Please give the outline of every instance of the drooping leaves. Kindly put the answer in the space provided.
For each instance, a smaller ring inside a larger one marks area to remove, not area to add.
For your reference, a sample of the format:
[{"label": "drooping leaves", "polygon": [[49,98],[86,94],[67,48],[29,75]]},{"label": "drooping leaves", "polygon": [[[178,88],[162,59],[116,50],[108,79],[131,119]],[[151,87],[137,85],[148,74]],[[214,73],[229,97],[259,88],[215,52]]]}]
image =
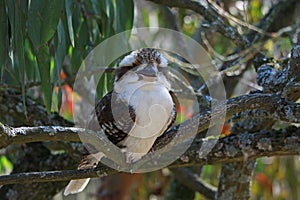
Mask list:
[{"label": "drooping leaves", "polygon": [[0,43],[2,47],[0,49],[0,82],[2,82],[2,76],[4,71],[5,65],[8,55],[8,22],[7,18],[5,5],[4,1],[0,1],[0,39]]},{"label": "drooping leaves", "polygon": [[42,45],[48,42],[54,34],[57,28],[60,16],[64,3],[62,0],[42,0],[44,1],[36,0],[32,0],[30,4],[29,10],[28,13],[28,33],[31,40],[35,48],[37,49]]},{"label": "drooping leaves", "polygon": [[[37,98],[43,97],[48,113],[51,112],[53,96],[58,109],[62,104],[62,92],[63,84],[73,84],[70,80],[74,80],[81,63],[91,50],[104,40],[118,33],[132,28],[133,22],[133,0],[105,0],[101,1],[93,0],[80,1],[68,0],[22,0],[16,1],[10,0],[0,1],[0,41],[3,48],[0,49],[0,81],[11,86],[22,93],[24,98],[24,107],[25,105],[25,95],[37,94],[35,90],[29,90],[34,86],[38,86],[40,92]],[[107,74],[97,83],[102,91],[102,95],[112,87],[112,82],[113,78],[111,74]],[[63,83],[59,76],[63,73],[67,76]]]}]

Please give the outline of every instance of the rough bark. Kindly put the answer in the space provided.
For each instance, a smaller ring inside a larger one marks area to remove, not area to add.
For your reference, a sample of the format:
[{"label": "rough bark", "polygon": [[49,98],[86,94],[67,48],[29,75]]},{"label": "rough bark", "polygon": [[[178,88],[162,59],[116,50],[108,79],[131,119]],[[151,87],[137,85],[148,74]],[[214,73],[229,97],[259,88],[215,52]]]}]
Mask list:
[{"label": "rough bark", "polygon": [[[20,95],[9,91],[4,92],[0,91],[0,122],[1,122],[14,127],[25,126],[53,125],[72,126],[73,124],[65,120],[56,113],[53,113],[49,116],[43,106],[38,104],[32,100],[28,98],[26,102],[27,110],[27,117],[25,114],[22,99]],[[57,155],[52,155],[50,151],[41,143],[31,143],[29,144],[24,144],[20,146],[14,146],[14,152],[16,156],[16,161],[12,173],[15,174],[20,172],[39,171],[44,171],[75,168],[77,164],[67,154]],[[68,183],[66,182],[49,182],[47,183],[33,183],[8,185],[1,187],[0,192],[1,199],[50,199]],[[1,140],[1,144],[3,144],[3,137]]]}]

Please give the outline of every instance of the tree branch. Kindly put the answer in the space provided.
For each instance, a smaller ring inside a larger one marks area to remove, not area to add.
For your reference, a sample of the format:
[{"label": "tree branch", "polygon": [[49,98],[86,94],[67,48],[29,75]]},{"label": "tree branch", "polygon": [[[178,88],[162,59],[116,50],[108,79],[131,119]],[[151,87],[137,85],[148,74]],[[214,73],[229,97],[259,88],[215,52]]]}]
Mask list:
[{"label": "tree branch", "polygon": [[225,163],[222,165],[221,172],[219,180],[217,199],[219,200],[234,199],[250,199],[251,189],[251,184],[252,176],[255,166],[256,160],[254,159],[252,160],[248,160],[244,162]]},{"label": "tree branch", "polygon": [[192,10],[201,15],[217,29],[217,31],[224,35],[226,37],[230,39],[238,46],[246,47],[250,44],[246,38],[246,37],[241,36],[237,31],[237,30],[230,26],[224,21],[221,15],[220,15],[212,9],[210,5],[206,0],[202,1],[180,0],[147,0],[159,4],[171,7],[177,7],[184,8]]},{"label": "tree branch", "polygon": [[2,148],[6,147],[11,144],[21,144],[33,142],[48,141],[69,141],[78,142],[80,141],[79,134],[85,132],[86,130],[82,128],[67,127],[59,126],[49,126],[29,127],[25,127],[13,128],[3,125],[0,121],[0,148]]},{"label": "tree branch", "polygon": [[[255,134],[241,134],[220,139],[210,153],[203,158],[199,156],[200,146],[207,141],[199,139],[195,141],[186,153],[179,159],[173,163],[170,167],[177,167],[197,165],[212,164],[223,162],[243,161],[249,159],[253,159],[263,156],[288,155],[299,155],[300,151],[300,129],[293,128],[281,131],[262,131]],[[213,114],[209,109],[180,124],[180,129],[183,131],[177,133],[178,127],[174,128],[162,136],[156,143],[153,149],[155,150],[159,149],[167,144],[171,141],[176,145],[180,145],[180,142],[191,137],[194,133],[190,131],[197,126],[199,133],[205,130],[211,125],[213,125],[215,119],[218,119],[220,113],[223,113],[227,108],[226,119],[229,119],[232,115],[243,111],[250,110],[260,109],[268,111],[272,118],[280,119],[284,121],[300,123],[300,105],[282,98],[278,95],[264,94],[252,94],[242,96],[227,100],[225,103],[220,103]],[[84,134],[89,135],[93,133],[88,130],[77,128],[53,126],[29,127],[13,128],[0,124],[0,134],[1,148],[11,144],[17,144],[36,141],[79,141],[78,134]],[[59,171],[45,172],[34,172],[14,174],[0,177],[0,185],[9,184],[35,182],[61,181],[91,177],[97,177],[117,173],[117,171],[101,165],[97,169],[83,170]],[[99,142],[105,142],[102,137]],[[143,163],[147,156],[141,160]],[[198,137],[204,137],[202,134]]]},{"label": "tree branch", "polygon": [[[288,122],[293,123],[300,123],[300,105],[281,98],[279,95],[267,94],[249,94],[230,99],[225,102],[218,105],[213,114],[210,110],[203,112],[188,120],[184,122],[172,129],[162,136],[160,138],[154,145],[153,149],[157,149],[161,148],[167,144],[172,140],[177,141],[183,141],[194,134],[193,131],[196,127],[199,133],[205,130],[211,126],[215,125],[214,123],[219,117],[222,113],[226,112],[225,121],[229,119],[232,115],[245,111],[250,110],[264,110],[269,113],[271,118]],[[175,133],[180,125],[181,133]]]},{"label": "tree branch", "polygon": [[[205,130],[210,126],[215,125],[214,122],[218,119],[220,114],[226,112],[225,120],[227,120],[233,115],[240,112],[257,109],[264,110],[271,115],[271,118],[293,123],[300,123],[300,104],[294,103],[282,98],[278,95],[268,94],[251,94],[229,99],[224,103],[220,103],[214,111],[208,110],[201,113],[175,127],[162,136],[154,146],[154,149],[158,149],[164,146],[173,139],[177,141],[177,144],[194,135],[193,131],[196,127],[199,133]],[[51,126],[29,127],[11,128],[0,123],[0,147],[3,148],[11,144],[16,144],[41,141],[80,141],[78,134],[88,134],[88,130],[84,129],[71,127]],[[177,133],[179,125],[181,132]]]},{"label": "tree branch", "polygon": [[215,198],[217,194],[217,189],[214,187],[210,185],[205,183],[199,179],[199,175],[194,174],[186,169],[182,168],[175,168],[177,169],[172,169],[173,176],[177,179],[183,184],[189,188],[193,190],[198,192],[209,199],[215,199]]},{"label": "tree branch", "polygon": [[[48,114],[43,106],[34,101],[30,98],[26,97],[27,116],[25,113],[22,97],[18,94],[9,90],[2,90],[0,87],[0,122],[1,122],[13,127],[28,126],[38,126],[42,125],[47,126],[51,125],[68,126],[75,126],[70,122],[61,117],[58,113],[54,113]],[[12,173],[16,173],[30,171],[45,171],[61,169],[74,169],[78,164],[68,155],[54,155],[41,143],[30,143],[25,145],[17,145],[16,151],[14,154],[15,159]],[[11,199],[50,199],[67,184],[64,182],[50,182],[48,183],[35,183],[23,185],[18,184],[2,186],[0,189],[0,195],[2,200]],[[0,142],[2,145],[2,139],[1,137]],[[69,147],[69,144],[65,145]],[[8,147],[14,146],[12,145]]]},{"label": "tree branch", "polygon": [[[214,147],[208,154],[209,155],[203,157],[199,156],[200,146],[210,140],[205,140],[199,139],[195,140],[191,146],[179,159],[168,167],[174,168],[178,167],[211,164],[243,161],[265,156],[300,155],[300,128],[291,127],[280,131],[262,131],[251,134],[247,133],[225,137],[220,139]],[[77,170],[54,171],[42,172],[32,172],[22,173],[0,176],[0,185],[13,184],[21,184],[33,182],[65,181],[72,179],[78,179],[90,177],[100,177],[117,173],[117,171],[108,167],[100,165],[98,167],[93,169]]]}]

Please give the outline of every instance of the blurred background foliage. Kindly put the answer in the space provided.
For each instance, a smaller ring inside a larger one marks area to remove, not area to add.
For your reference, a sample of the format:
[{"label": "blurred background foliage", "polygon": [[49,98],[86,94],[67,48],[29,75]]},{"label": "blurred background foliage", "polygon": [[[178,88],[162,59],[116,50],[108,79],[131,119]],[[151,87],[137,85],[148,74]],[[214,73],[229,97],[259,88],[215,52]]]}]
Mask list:
[{"label": "blurred background foliage", "polygon": [[[179,8],[169,8],[144,1],[120,0],[0,0],[0,90],[13,90],[22,94],[24,107],[26,112],[26,95],[45,106],[48,112],[58,112],[68,120],[72,120],[73,107],[72,88],[77,72],[83,60],[93,48],[106,39],[120,32],[137,27],[164,27],[178,30],[200,42],[201,33],[199,30],[207,25],[202,16],[190,10]],[[300,157],[273,157],[258,159],[252,182],[252,199],[300,199]],[[223,1],[216,1],[221,7],[233,17],[249,24],[256,25],[278,1],[274,0],[249,0],[245,1],[227,0]],[[135,188],[131,194],[131,199],[161,199],[166,193],[171,174],[167,169],[157,172],[153,172],[137,178]],[[255,48],[273,58],[277,62],[281,62],[286,59],[295,41],[290,34],[283,34],[269,33],[275,36],[269,36],[248,49]],[[237,47],[231,40],[216,32],[212,31],[201,40],[206,42],[206,48],[215,63],[219,68],[235,51]],[[252,89],[260,89],[255,80],[255,71],[251,64],[242,75],[238,77],[238,82],[229,97],[236,96],[247,93]],[[217,187],[220,170],[220,165],[202,167],[201,179]],[[107,92],[112,86],[112,74],[106,73],[101,79],[98,86],[98,90],[101,96]],[[0,152],[0,170],[2,174],[7,174],[13,167],[12,158],[7,157],[5,152]],[[239,26],[229,20],[230,25],[236,28],[240,34],[246,34],[249,28]],[[238,63],[238,68],[248,64],[246,59]],[[194,199],[206,199],[200,194],[196,194]],[[183,106],[179,111],[190,109]]]}]

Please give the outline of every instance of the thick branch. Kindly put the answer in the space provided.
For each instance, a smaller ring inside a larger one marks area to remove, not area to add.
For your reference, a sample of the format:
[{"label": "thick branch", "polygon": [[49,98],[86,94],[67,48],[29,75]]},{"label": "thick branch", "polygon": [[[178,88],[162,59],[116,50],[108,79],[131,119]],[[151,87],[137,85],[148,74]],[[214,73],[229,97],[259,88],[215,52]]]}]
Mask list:
[{"label": "thick branch", "polygon": [[[220,117],[218,116],[226,111],[226,115],[225,119],[227,120],[234,114],[248,110],[253,110],[257,109],[264,110],[269,113],[271,118],[293,123],[300,123],[300,105],[281,98],[277,95],[265,94],[253,94],[249,95],[245,95],[230,99],[225,102],[218,105],[213,113],[209,110],[203,112],[175,127],[161,137],[155,145],[153,149],[158,149],[164,146],[173,139],[179,142],[194,135],[194,133],[190,131],[197,128],[199,133],[207,129],[209,126],[214,125],[214,121]],[[0,147],[3,148],[11,144],[16,144],[41,141],[80,141],[78,134],[87,134],[86,130],[78,128],[54,126],[26,127],[12,128],[5,126],[0,123]],[[181,133],[176,133],[180,125]]]},{"label": "thick branch", "polygon": [[[300,155],[300,129],[293,127],[280,131],[263,131],[251,134],[248,133],[231,136],[220,139],[214,147],[208,154],[207,156],[201,157],[199,153],[200,147],[206,140],[196,140],[186,152],[179,159],[168,167],[176,167],[200,165],[221,163],[243,161],[250,159],[255,159],[259,157],[268,156],[296,155]],[[42,172],[34,172],[13,174],[11,175],[0,176],[0,185],[13,184],[17,183],[20,184],[32,182],[66,181],[72,179],[78,179],[90,177],[99,177],[117,173],[117,171],[103,165],[99,165],[98,167],[93,169],[79,170],[56,171]]]},{"label": "thick branch", "polygon": [[21,173],[17,173],[9,175],[0,176],[0,185],[17,184],[22,184],[34,182],[46,182],[65,181],[90,177],[100,177],[117,173],[117,171],[113,169],[106,167],[103,166],[97,171],[93,169],[71,170],[55,171],[35,172]]},{"label": "thick branch", "polygon": [[220,200],[235,199],[250,199],[251,189],[251,184],[252,176],[255,166],[256,160],[248,160],[245,162],[241,162],[225,163],[222,165],[220,177],[219,178],[218,195],[216,199]]},{"label": "thick branch", "polygon": [[[12,91],[0,89],[0,122],[13,127],[28,126],[38,126],[42,125],[47,126],[51,125],[62,126],[74,126],[73,123],[69,122],[63,118],[57,113],[52,113],[48,115],[44,107],[31,99],[27,97],[26,102],[27,115],[25,114],[23,101],[21,95]],[[68,155],[54,155],[40,143],[32,143],[24,145],[20,145],[16,148],[14,165],[12,173],[16,173],[30,171],[45,171],[61,169],[74,169],[78,164]],[[1,187],[0,192],[1,199],[50,199],[60,190],[65,186],[66,182],[50,182],[48,183],[35,183],[23,185],[15,184]],[[2,142],[3,137],[0,138],[0,145],[2,146]],[[4,143],[8,141],[7,139]]]},{"label": "thick branch", "polygon": [[[212,164],[224,162],[242,161],[246,159],[253,159],[263,156],[288,155],[299,155],[300,149],[300,133],[299,129],[289,129],[291,130],[262,132],[254,134],[241,134],[220,139],[210,153],[204,157],[199,157],[200,148],[203,143],[203,140],[196,140],[182,158],[173,163],[170,167],[176,167],[196,165]],[[251,109],[262,109],[267,111],[275,118],[290,122],[295,122],[299,123],[300,117],[300,108],[298,104],[281,99],[279,95],[257,94],[252,94],[230,99],[224,104],[219,105],[213,114],[209,110],[204,112],[181,124],[180,129],[184,130],[176,134],[177,126],[159,139],[154,148],[158,149],[171,141],[176,141],[173,145],[180,145],[180,141],[195,133],[190,133],[191,128],[199,125],[198,132],[201,132],[213,124],[214,120],[218,118],[220,113],[224,112],[224,106],[227,108],[226,119],[236,113]],[[78,134],[91,134],[87,130],[75,128],[69,128],[52,126],[48,127],[33,127],[11,128],[0,124],[0,136],[1,146],[4,147],[9,144],[51,140],[79,141]],[[49,172],[37,172],[16,174],[0,177],[0,185],[5,184],[36,182],[59,181],[89,177],[97,177],[103,175],[108,175],[117,172],[109,168],[101,166],[99,169]],[[101,142],[105,140],[99,138]],[[68,136],[64,136],[65,132]]]},{"label": "thick branch", "polygon": [[251,110],[264,110],[270,114],[270,118],[277,119],[288,122],[295,123],[300,123],[300,104],[296,104],[285,99],[281,99],[279,95],[263,94],[252,94],[248,95],[241,96],[227,100],[225,104],[220,104],[216,110],[213,113],[209,110],[201,113],[179,125],[181,132],[176,134],[178,126],[174,128],[162,136],[154,146],[154,149],[158,149],[164,146],[172,140],[178,141],[182,141],[188,137],[190,137],[194,134],[193,130],[198,127],[198,133],[202,132],[214,124],[217,120],[222,113],[226,112],[225,120],[227,120],[233,115],[244,111]]},{"label": "thick branch", "polygon": [[3,148],[11,144],[21,144],[33,142],[48,141],[73,141],[77,142],[80,141],[79,134],[85,131],[85,129],[79,128],[70,127],[54,126],[49,126],[29,127],[11,128],[0,123],[0,148]]}]

